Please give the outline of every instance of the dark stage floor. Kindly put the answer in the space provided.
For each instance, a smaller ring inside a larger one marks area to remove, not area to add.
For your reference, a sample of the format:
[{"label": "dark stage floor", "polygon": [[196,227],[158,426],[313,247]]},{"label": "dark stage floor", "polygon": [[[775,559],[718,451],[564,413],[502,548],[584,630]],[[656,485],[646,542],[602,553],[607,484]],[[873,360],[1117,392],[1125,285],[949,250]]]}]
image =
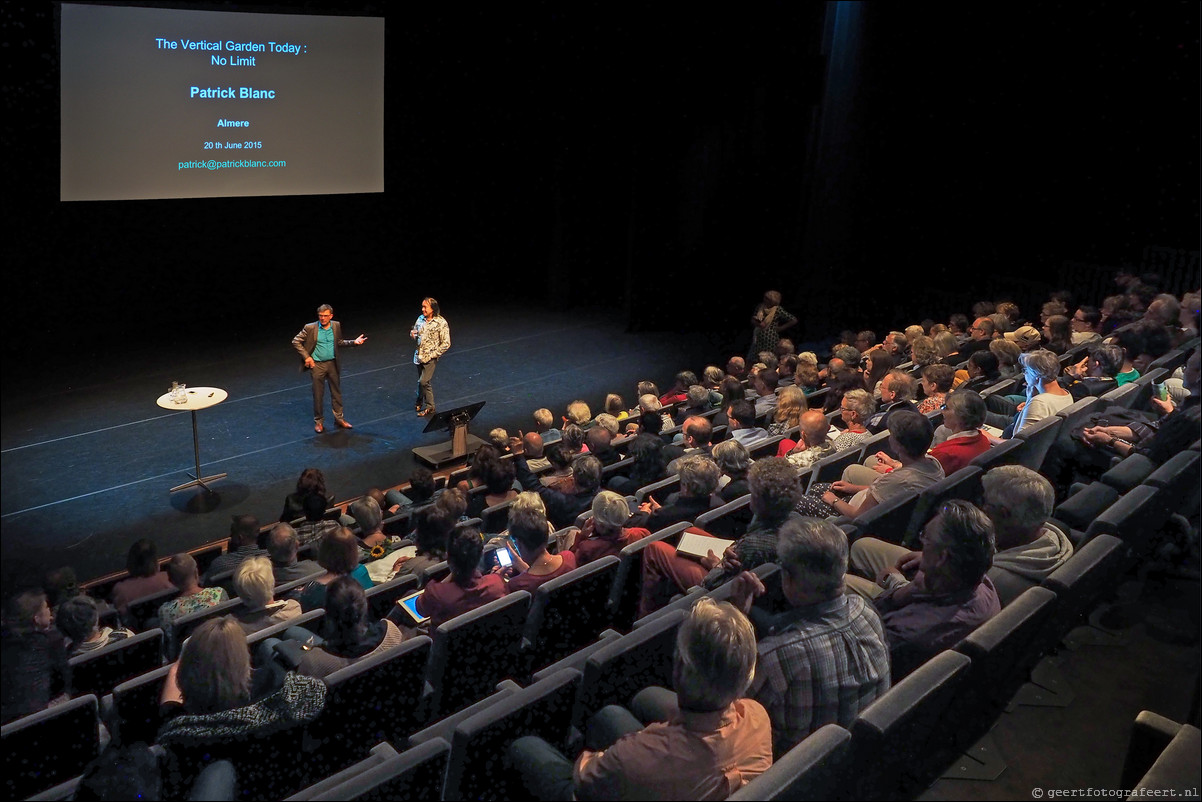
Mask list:
[{"label": "dark stage floor", "polygon": [[[313,434],[310,385],[289,342],[304,320],[284,319],[271,335],[254,334],[238,346],[204,346],[168,353],[149,336],[145,345],[117,343],[103,361],[84,357],[23,384],[7,381],[3,405],[2,464],[2,551],[5,588],[55,565],[73,564],[81,580],[122,568],[128,544],[143,536],[155,538],[162,556],[226,535],[231,515],[252,512],[264,522],[275,520],[301,469],[314,465],[325,472],[329,489],[339,498],[355,497],[370,487],[400,484],[414,465],[411,448],[445,441],[445,435],[422,434],[426,421],[415,416],[412,404],[416,376],[408,333],[417,311],[354,320],[343,314],[345,336],[369,335],[364,347],[342,350],[343,396],[352,431],[332,431],[332,415],[326,411],[327,434]],[[533,409],[545,405],[560,415],[568,401],[579,397],[599,406],[606,392],[617,391],[632,405],[636,381],[647,377],[666,387],[676,371],[723,359],[731,345],[720,337],[659,332],[627,334],[620,315],[591,317],[577,312],[515,316],[501,307],[450,314],[453,348],[439,365],[433,384],[440,409],[483,400],[488,402],[470,430],[481,437],[494,427],[529,428]],[[214,485],[216,507],[197,510],[204,493],[198,489],[169,493],[170,488],[186,482],[193,463],[190,415],[161,409],[154,403],[174,380],[228,390],[228,401],[198,413],[203,474],[229,473]]]}]

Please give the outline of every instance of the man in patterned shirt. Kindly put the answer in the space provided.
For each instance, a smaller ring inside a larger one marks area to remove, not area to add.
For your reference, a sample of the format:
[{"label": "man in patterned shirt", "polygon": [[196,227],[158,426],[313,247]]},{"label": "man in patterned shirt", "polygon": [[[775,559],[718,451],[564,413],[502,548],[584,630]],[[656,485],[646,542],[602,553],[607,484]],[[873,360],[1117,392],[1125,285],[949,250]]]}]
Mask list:
[{"label": "man in patterned shirt", "polygon": [[782,571],[782,590],[792,609],[774,616],[752,607],[752,599],[765,591],[757,576],[746,571],[737,578],[731,603],[750,614],[759,635],[757,669],[749,694],[766,708],[772,723],[775,755],[780,756],[818,728],[832,722],[849,729],[858,714],[890,688],[890,657],[881,620],[871,605],[854,594],[844,595],[844,575],[848,566],[847,537],[830,522],[815,518],[799,518],[788,522],[779,530],[776,548]]}]

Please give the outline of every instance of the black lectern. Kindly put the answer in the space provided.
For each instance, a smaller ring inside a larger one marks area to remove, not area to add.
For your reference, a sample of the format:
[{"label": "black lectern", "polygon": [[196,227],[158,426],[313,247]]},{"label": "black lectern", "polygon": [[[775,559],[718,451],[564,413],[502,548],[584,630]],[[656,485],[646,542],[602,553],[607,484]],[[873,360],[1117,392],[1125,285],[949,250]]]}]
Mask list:
[{"label": "black lectern", "polygon": [[461,459],[475,450],[484,443],[482,439],[468,433],[468,425],[487,402],[481,401],[469,405],[439,412],[432,417],[423,431],[425,433],[449,430],[451,435],[451,441],[431,446],[417,447],[411,450],[416,458],[435,468]]}]

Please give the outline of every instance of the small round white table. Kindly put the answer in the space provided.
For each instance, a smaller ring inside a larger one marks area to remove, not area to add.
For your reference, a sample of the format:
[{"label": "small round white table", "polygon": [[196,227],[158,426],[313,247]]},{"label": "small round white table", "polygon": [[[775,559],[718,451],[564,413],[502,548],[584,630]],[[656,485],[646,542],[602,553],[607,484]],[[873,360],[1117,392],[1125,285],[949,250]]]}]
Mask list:
[{"label": "small round white table", "polygon": [[193,481],[171,488],[170,493],[196,486],[200,486],[209,491],[207,483],[227,477],[226,472],[202,478],[200,467],[198,430],[197,425],[197,411],[211,407],[224,401],[229,396],[224,389],[210,387],[194,387],[185,389],[186,403],[176,403],[170,391],[157,398],[157,405],[168,410],[191,412],[195,463],[195,474],[189,474]]}]

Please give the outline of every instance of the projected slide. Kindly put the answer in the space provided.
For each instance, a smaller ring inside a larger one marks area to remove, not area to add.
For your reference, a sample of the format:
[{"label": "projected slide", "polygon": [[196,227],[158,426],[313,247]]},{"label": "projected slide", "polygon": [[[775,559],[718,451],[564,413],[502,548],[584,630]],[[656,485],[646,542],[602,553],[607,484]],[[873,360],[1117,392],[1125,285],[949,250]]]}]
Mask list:
[{"label": "projected slide", "polygon": [[61,9],[61,197],[63,201],[383,192],[384,21],[380,18],[258,14],[62,4]]}]

